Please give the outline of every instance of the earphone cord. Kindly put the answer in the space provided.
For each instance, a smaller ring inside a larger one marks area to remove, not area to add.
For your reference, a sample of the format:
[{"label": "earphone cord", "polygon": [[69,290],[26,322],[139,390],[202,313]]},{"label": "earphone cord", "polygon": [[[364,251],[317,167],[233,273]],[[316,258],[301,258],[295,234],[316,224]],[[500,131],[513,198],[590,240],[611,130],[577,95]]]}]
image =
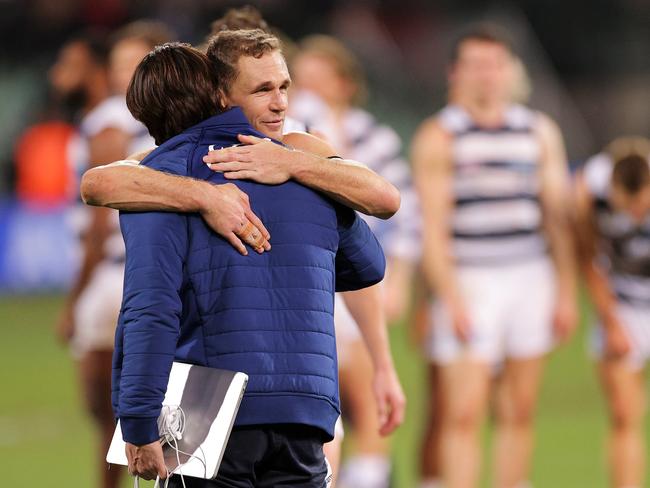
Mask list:
[{"label": "earphone cord", "polygon": [[[172,474],[179,473],[183,487],[186,488],[186,486],[181,467],[180,453],[189,457],[188,462],[192,459],[196,459],[202,464],[204,472],[204,478],[207,478],[207,467],[205,459],[205,454],[200,446],[201,457],[180,450],[177,441],[181,439],[185,429],[185,415],[183,410],[178,406],[164,406],[161,415],[162,425],[159,426],[161,437],[160,441],[163,446],[167,444],[175,451],[177,463],[177,467],[171,471],[166,467],[167,475],[163,488],[167,488]],[[159,475],[155,480],[154,488],[161,488]],[[134,482],[134,488],[139,488],[139,477],[136,476]]]}]

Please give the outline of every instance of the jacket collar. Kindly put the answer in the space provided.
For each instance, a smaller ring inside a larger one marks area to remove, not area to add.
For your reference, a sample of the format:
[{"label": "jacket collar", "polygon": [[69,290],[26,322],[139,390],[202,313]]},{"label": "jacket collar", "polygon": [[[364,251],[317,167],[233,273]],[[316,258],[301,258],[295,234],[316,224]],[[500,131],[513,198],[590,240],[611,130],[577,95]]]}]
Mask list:
[{"label": "jacket collar", "polygon": [[221,127],[246,126],[253,130],[248,120],[240,107],[234,107],[216,115],[211,117],[187,129],[181,133],[167,140],[157,148],[164,151],[173,148],[181,143],[187,142],[189,136],[200,133],[203,129],[208,128],[217,129]]}]

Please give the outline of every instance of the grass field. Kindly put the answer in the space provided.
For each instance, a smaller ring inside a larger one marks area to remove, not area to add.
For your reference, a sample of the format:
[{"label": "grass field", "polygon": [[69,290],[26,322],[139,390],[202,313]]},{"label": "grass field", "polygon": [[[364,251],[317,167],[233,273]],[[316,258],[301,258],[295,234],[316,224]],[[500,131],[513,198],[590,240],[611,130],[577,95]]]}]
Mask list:
[{"label": "grass field", "polygon": [[[2,468],[3,487],[95,487],[93,437],[90,424],[81,408],[72,361],[66,351],[54,341],[52,326],[61,305],[61,298],[57,296],[0,298],[0,336],[2,347],[0,358],[0,464]],[[602,441],[606,426],[603,405],[594,376],[592,364],[586,358],[583,327],[572,343],[553,355],[545,379],[537,423],[537,444],[532,477],[535,488],[600,488],[606,486]],[[405,329],[397,327],[391,330],[394,351],[409,402],[406,423],[394,437],[395,483],[396,488],[414,488],[419,436],[424,408],[421,386],[424,380],[424,366],[417,353],[410,347]],[[489,442],[490,433],[488,428],[484,439]],[[133,485],[125,479],[124,487]]]}]

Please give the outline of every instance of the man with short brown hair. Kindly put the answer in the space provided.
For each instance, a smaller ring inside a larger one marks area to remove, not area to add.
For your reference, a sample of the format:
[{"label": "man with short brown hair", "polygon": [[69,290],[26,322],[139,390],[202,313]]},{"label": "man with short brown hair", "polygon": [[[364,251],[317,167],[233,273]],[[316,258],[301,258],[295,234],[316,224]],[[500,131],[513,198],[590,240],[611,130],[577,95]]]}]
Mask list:
[{"label": "man with short brown hair", "polygon": [[[355,290],[373,285],[383,278],[385,261],[379,243],[355,212],[291,180],[272,186],[242,180],[236,184],[256,197],[257,210],[278,237],[274,252],[246,257],[237,254],[225,240],[214,235],[206,223],[195,215],[170,212],[123,212],[119,218],[127,250],[123,305],[117,332],[113,368],[113,406],[120,421],[131,473],[150,479],[167,477],[160,443],[157,423],[172,360],[246,373],[250,378],[216,480],[171,480],[171,486],[275,487],[287,485],[318,488],[326,486],[328,467],[321,447],[331,437],[339,414],[337,366],[333,322],[333,291]],[[127,97],[131,111],[145,122],[160,145],[141,164],[176,175],[223,183],[224,176],[207,168],[201,158],[210,145],[228,146],[237,140],[238,133],[262,138],[250,125],[238,106],[225,110],[213,103],[217,80],[205,55],[186,45],[175,43],[158,47],[143,60],[136,71]]]}]

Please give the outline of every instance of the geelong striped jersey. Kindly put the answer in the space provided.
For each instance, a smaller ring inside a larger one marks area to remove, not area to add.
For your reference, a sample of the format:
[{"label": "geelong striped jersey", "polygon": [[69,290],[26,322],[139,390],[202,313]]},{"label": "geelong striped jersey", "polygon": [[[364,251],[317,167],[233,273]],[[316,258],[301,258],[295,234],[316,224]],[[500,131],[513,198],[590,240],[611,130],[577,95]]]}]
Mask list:
[{"label": "geelong striped jersey", "polygon": [[333,113],[320,98],[310,92],[300,91],[293,95],[290,106],[293,123],[300,121],[310,130],[323,134],[339,153],[343,157],[361,162],[399,189],[401,197],[401,205],[399,210],[391,219],[383,220],[372,217],[361,215],[378,238],[388,258],[398,258],[412,263],[418,260],[421,252],[420,221],[420,209],[412,182],[410,166],[401,155],[402,149],[401,139],[393,129],[380,123],[369,112],[356,108],[348,109],[341,119],[336,119]]},{"label": "geelong striped jersey", "polygon": [[610,283],[616,296],[621,300],[646,306],[650,306],[650,214],[641,223],[637,222],[627,214],[614,208],[610,200],[611,178],[613,163],[609,155],[602,153],[589,159],[584,166],[583,173],[585,182],[594,201],[595,223],[598,236],[598,263],[607,270]]},{"label": "geelong striped jersey", "polygon": [[453,136],[452,149],[454,208],[451,223],[453,257],[458,264],[478,265],[505,264],[546,254],[548,245],[542,231],[542,212],[540,202],[540,168],[541,146],[535,131],[539,114],[521,105],[512,105],[506,110],[503,123],[500,127],[490,128],[479,127],[466,110],[456,105],[449,105],[438,114],[437,121]]}]

